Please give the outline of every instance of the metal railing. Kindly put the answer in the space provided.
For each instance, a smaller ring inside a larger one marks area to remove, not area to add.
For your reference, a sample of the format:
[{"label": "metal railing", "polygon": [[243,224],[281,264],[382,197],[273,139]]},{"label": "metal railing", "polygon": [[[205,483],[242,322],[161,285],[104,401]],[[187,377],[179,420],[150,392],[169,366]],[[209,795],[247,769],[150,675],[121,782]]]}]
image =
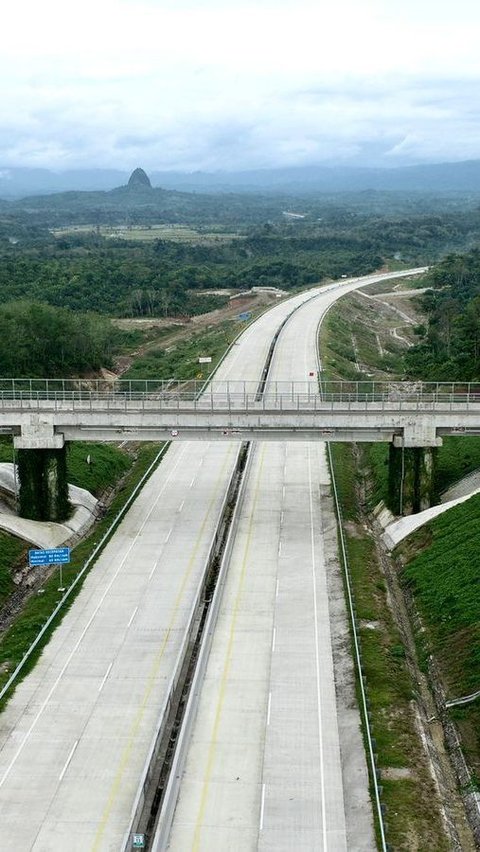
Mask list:
[{"label": "metal railing", "polygon": [[258,392],[258,382],[236,381],[213,381],[206,387],[201,381],[159,380],[116,380],[112,381],[73,379],[0,379],[0,409],[63,409],[122,410],[165,409],[238,410],[247,411],[259,408],[263,410],[321,410],[337,408],[373,408],[399,410],[412,410],[434,408],[480,406],[480,383],[465,383],[376,382],[320,381],[315,377],[306,381],[275,381],[267,383],[260,400]]}]

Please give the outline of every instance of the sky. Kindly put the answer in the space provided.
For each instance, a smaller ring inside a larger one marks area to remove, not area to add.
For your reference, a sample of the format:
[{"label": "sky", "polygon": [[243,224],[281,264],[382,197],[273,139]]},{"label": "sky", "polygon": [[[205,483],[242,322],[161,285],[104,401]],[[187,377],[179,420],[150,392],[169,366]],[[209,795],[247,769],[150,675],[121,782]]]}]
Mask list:
[{"label": "sky", "polygon": [[17,0],[3,5],[0,38],[0,167],[99,168],[196,171],[237,170],[320,164],[393,166],[480,158],[480,3],[476,0],[262,0],[84,0],[80,4],[61,0]]}]

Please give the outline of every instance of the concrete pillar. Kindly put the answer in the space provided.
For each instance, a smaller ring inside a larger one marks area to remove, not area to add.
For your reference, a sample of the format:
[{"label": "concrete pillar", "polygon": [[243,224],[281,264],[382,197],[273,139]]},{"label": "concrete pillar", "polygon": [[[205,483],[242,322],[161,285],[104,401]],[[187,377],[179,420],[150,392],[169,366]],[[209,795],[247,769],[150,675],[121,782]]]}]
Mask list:
[{"label": "concrete pillar", "polygon": [[409,515],[430,507],[434,499],[434,482],[436,447],[399,447],[391,444],[389,454],[388,508],[396,515]]},{"label": "concrete pillar", "polygon": [[18,470],[20,487],[19,492],[19,513],[21,517],[43,521],[62,522],[70,515],[70,505],[68,499],[68,486],[66,468],[66,446],[59,449],[17,449]]}]

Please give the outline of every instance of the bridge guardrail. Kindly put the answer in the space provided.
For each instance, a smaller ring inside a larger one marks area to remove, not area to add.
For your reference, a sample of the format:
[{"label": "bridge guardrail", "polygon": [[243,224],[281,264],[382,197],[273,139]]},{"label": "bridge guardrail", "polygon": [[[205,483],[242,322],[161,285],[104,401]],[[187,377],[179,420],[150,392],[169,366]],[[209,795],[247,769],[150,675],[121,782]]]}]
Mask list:
[{"label": "bridge guardrail", "polygon": [[[0,378],[0,401],[54,401],[58,402],[119,400],[138,401],[148,400],[191,403],[224,400],[258,399],[258,382],[237,380],[222,381],[213,379],[205,389],[205,383],[197,380],[127,380],[117,379],[113,381],[74,379],[20,379]],[[265,397],[270,400],[296,401],[317,399],[323,402],[411,402],[420,403],[463,402],[480,403],[480,383],[425,382],[333,381],[318,380],[316,373],[301,381],[271,381],[265,389]]]}]

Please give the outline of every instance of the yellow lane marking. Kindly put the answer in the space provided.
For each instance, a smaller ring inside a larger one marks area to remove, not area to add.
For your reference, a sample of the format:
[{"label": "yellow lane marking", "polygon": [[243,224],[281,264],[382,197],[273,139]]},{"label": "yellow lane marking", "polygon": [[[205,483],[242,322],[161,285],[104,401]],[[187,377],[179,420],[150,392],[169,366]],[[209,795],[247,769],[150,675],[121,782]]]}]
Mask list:
[{"label": "yellow lane marking", "polygon": [[260,485],[265,453],[265,444],[262,444],[259,466],[255,484],[252,507],[249,520],[246,539],[236,595],[233,608],[228,641],[214,720],[200,802],[195,828],[192,847],[192,852],[197,852],[200,848],[200,836],[205,815],[209,786],[215,755],[219,727],[222,714],[232,655],[235,632],[239,609],[244,586],[248,560],[250,552],[257,503],[260,491]]},{"label": "yellow lane marking", "polygon": [[224,476],[227,465],[232,453],[232,449],[230,449],[223,463],[214,486],[214,490],[198,534],[173,607],[172,615],[161,646],[155,658],[140,705],[131,727],[109,795],[108,799],[99,824],[92,847],[92,852],[99,850],[114,803],[120,789],[124,773],[130,757],[134,743],[148,703],[177,615],[179,606],[192,571],[207,521],[217,497],[220,486],[224,481]]}]

